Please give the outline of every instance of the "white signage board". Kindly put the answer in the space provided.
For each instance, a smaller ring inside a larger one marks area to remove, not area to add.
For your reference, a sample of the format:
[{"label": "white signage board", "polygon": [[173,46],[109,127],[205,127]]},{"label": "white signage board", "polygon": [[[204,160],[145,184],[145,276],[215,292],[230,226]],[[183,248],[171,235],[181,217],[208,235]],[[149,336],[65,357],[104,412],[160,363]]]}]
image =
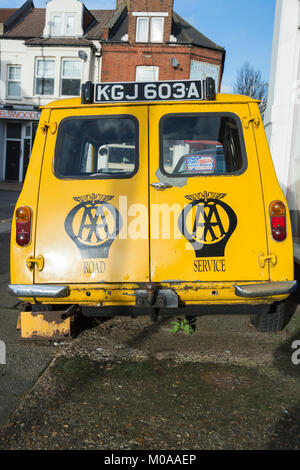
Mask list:
[{"label": "white signage board", "polygon": [[218,89],[219,79],[220,67],[217,65],[211,64],[209,63],[193,60],[191,61],[190,74],[190,79],[195,80],[202,80],[206,78],[211,77],[215,80],[216,86]]},{"label": "white signage board", "polygon": [[0,109],[0,119],[6,119],[27,120],[39,120],[40,118],[41,113],[37,111],[27,110],[14,110]]}]

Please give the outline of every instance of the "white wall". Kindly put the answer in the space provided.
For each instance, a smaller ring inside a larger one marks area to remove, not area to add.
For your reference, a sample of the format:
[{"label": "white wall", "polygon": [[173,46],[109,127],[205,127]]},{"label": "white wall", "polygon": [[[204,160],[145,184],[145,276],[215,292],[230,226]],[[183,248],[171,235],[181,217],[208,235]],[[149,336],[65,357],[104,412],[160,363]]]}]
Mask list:
[{"label": "white wall", "polygon": [[51,18],[53,14],[58,14],[63,15],[70,14],[74,15],[75,19],[75,29],[74,36],[82,36],[83,34],[82,24],[83,10],[83,5],[80,1],[76,0],[51,0],[47,2],[46,11],[46,15],[44,33],[45,38],[50,35],[51,23]]},{"label": "white wall", "polygon": [[273,44],[270,79],[268,104],[265,116],[265,127],[275,167],[280,184],[286,195],[291,216],[294,239],[294,252],[296,260],[300,262],[300,29],[300,0],[277,0]]},{"label": "white wall", "polygon": [[300,4],[299,0],[277,0],[273,44],[268,104],[265,116],[265,127],[277,175],[282,188],[286,195],[289,182],[290,164],[291,160],[300,149],[295,149],[293,145],[295,136],[294,133],[294,123],[299,107],[294,98],[296,90],[297,80],[300,80],[300,71],[299,67],[300,57],[300,32],[298,28],[300,25],[299,17],[300,13]]},{"label": "white wall", "polygon": [[[0,96],[0,103],[12,104],[43,105],[60,98],[60,82],[62,59],[67,58],[71,58],[80,60],[78,56],[78,50],[84,50],[88,56],[87,62],[82,60],[82,74],[81,79],[82,83],[88,80],[94,80],[94,75],[95,69],[94,58],[89,47],[26,47],[23,40],[6,40],[0,40],[1,54]],[[54,96],[36,96],[34,88],[35,66],[37,58],[50,58],[55,60],[55,71],[54,92]],[[21,74],[21,79],[22,97],[13,99],[7,97],[7,81],[8,65],[19,65],[22,67]]]}]

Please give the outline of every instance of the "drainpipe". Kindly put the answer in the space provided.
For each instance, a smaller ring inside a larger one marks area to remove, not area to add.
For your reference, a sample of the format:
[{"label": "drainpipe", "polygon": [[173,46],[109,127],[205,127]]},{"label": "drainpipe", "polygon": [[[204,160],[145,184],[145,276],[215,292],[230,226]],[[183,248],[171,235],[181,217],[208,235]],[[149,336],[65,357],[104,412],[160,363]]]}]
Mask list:
[{"label": "drainpipe", "polygon": [[96,82],[101,82],[101,64],[102,50],[102,46],[100,42],[99,44],[99,48],[96,49],[94,54],[97,60],[97,69],[96,78]]}]

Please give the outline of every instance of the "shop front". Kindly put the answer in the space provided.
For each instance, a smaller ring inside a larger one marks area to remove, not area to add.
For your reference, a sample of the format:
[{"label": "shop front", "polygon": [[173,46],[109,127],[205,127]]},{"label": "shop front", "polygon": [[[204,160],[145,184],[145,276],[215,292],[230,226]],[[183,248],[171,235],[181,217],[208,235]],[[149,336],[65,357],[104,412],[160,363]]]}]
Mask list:
[{"label": "shop front", "polygon": [[25,177],[34,140],[40,116],[40,112],[35,110],[21,109],[0,109],[0,143],[1,147],[0,162],[0,180],[9,181],[14,181],[23,182]]}]

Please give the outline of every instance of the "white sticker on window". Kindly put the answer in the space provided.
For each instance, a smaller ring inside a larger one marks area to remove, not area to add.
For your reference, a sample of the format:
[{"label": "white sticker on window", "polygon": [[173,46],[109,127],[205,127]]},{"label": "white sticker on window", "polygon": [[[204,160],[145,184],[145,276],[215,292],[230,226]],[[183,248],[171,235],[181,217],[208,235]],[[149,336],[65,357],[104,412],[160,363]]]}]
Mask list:
[{"label": "white sticker on window", "polygon": [[187,171],[190,172],[212,173],[214,172],[215,168],[215,158],[211,155],[205,155],[197,156],[199,155],[194,155],[192,156],[187,156],[186,159]]}]

